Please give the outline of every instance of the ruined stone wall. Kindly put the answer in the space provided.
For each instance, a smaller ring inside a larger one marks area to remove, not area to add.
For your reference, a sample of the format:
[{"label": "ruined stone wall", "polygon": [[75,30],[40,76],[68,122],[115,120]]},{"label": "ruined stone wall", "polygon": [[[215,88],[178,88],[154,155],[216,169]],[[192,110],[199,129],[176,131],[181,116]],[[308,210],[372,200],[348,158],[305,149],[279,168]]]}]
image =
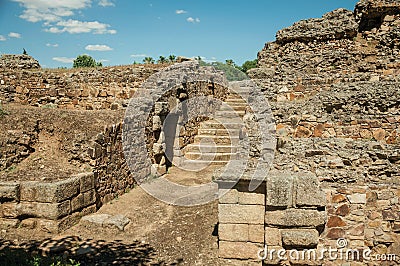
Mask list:
[{"label": "ruined stone wall", "polygon": [[5,54],[0,57],[0,69],[4,70],[5,69],[40,69],[41,67],[38,61],[36,60],[32,57],[31,56],[22,54],[20,55]]},{"label": "ruined stone wall", "polygon": [[88,149],[89,156],[91,157],[92,161],[93,170],[96,182],[96,191],[99,197],[98,206],[99,206],[127,192],[136,185],[136,181],[132,175],[124,157],[122,143],[122,131],[123,127],[121,123],[114,125],[106,126],[104,131],[98,134],[95,139],[93,147]]},{"label": "ruined stone wall", "polygon": [[[260,211],[249,208],[242,211],[244,215],[229,228],[222,222],[220,240],[230,243],[220,246],[220,255],[225,264],[236,265],[364,265],[398,265],[400,261],[400,215],[399,122],[400,54],[399,45],[400,1],[365,1],[358,2],[355,13],[341,9],[327,14],[321,19],[313,19],[299,22],[286,29],[279,31],[275,42],[267,43],[258,56],[258,68],[250,71],[251,78],[260,85],[270,102],[277,126],[277,145],[273,167],[265,183],[264,242],[253,241],[249,235],[250,217],[259,217]],[[394,260],[389,262],[355,259],[348,261],[338,259],[334,261],[313,259],[303,260],[283,260],[267,259],[262,262],[255,256],[259,246],[266,245],[271,249],[287,251],[308,249],[320,252],[325,248],[338,248],[338,239],[345,239],[345,248],[357,250],[371,250],[373,254],[396,254]],[[239,184],[232,192],[220,200],[220,205],[227,204],[226,200],[231,200],[230,196],[241,191]],[[219,215],[235,217],[238,212],[233,209]],[[230,202],[236,209],[241,206],[240,200]],[[242,198],[255,197],[254,192],[248,191]],[[245,235],[250,237],[239,239],[237,235]],[[226,221],[227,217],[219,217],[220,221]]]},{"label": "ruined stone wall", "polygon": [[144,66],[137,66],[133,65],[129,66],[64,70],[48,69],[26,70],[4,68],[0,74],[0,100],[6,103],[15,103],[40,107],[41,106],[66,109],[97,110],[100,109],[115,109],[126,107],[130,99],[146,78],[165,66],[152,65]]},{"label": "ruined stone wall", "polygon": [[31,229],[37,228],[49,232],[57,233],[68,228],[78,222],[82,216],[95,212],[97,210],[96,206],[97,194],[95,188],[95,179],[93,173],[88,173],[75,176],[65,180],[52,183],[31,181],[21,182],[0,182],[0,228],[5,229],[21,227]]}]

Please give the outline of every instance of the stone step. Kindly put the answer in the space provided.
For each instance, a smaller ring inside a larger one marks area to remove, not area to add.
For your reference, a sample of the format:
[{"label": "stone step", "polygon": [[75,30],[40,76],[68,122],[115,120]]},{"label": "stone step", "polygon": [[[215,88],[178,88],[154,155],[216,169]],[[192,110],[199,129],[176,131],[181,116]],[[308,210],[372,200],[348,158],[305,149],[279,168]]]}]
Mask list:
[{"label": "stone step", "polygon": [[239,136],[215,136],[201,135],[197,135],[196,137],[195,135],[194,142],[196,144],[198,144],[205,140],[213,142],[218,145],[229,145],[233,144],[234,145],[238,144],[239,140]]},{"label": "stone step", "polygon": [[216,121],[210,120],[200,124],[200,129],[236,129],[240,129],[244,127],[244,124],[235,122],[233,123],[229,123],[229,122],[222,124]]},{"label": "stone step", "polygon": [[228,97],[224,102],[229,104],[230,103],[246,103],[246,100],[242,98],[238,98],[234,97],[230,98]]},{"label": "stone step", "polygon": [[238,156],[234,153],[202,153],[188,152],[185,154],[185,158],[191,160],[210,161],[214,161],[212,162],[219,161],[228,161],[236,158]]},{"label": "stone step", "polygon": [[234,105],[228,104],[230,105],[225,105],[221,106],[219,110],[222,111],[232,111],[232,109],[235,111],[245,111],[247,107],[247,105]]},{"label": "stone step", "polygon": [[221,111],[216,111],[215,116],[213,117],[217,118],[221,117],[222,118],[228,118],[243,117],[245,115],[245,111],[233,111],[219,110]]},{"label": "stone step", "polygon": [[229,136],[229,135],[233,136],[237,136],[240,134],[240,130],[238,129],[214,129],[216,128],[208,129],[201,128],[198,130],[198,134],[201,135],[209,135],[214,136],[212,135],[223,136]]},{"label": "stone step", "polygon": [[185,152],[187,153],[189,152],[196,153],[200,152],[205,153],[231,153],[236,153],[237,151],[237,146],[223,145],[212,145],[194,144],[190,144],[185,148]]},{"label": "stone step", "polygon": [[226,165],[229,161],[210,161],[192,160],[185,160],[178,166],[182,169],[190,171],[197,171],[201,169],[205,168],[209,166],[222,166]]}]

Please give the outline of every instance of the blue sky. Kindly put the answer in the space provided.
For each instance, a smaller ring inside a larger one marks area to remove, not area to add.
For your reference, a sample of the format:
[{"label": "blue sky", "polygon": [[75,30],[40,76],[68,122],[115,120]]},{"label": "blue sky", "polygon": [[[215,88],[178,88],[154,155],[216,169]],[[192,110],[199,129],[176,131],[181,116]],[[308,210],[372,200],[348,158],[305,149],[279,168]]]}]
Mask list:
[{"label": "blue sky", "polygon": [[325,13],[341,7],[353,10],[357,0],[282,0],[278,1],[262,0],[239,1],[235,0],[0,0],[0,54],[20,54],[24,48],[41,63],[42,67],[54,68],[59,67],[72,67],[71,61],[81,54],[88,54],[105,65],[121,65],[130,64],[134,61],[141,62],[146,55],[157,58],[161,55],[167,56],[171,54],[190,57],[201,56],[208,60],[219,60],[232,59],[240,65],[245,61],[254,59],[267,41],[273,41],[277,30],[289,26],[299,20],[314,17],[320,17]]}]

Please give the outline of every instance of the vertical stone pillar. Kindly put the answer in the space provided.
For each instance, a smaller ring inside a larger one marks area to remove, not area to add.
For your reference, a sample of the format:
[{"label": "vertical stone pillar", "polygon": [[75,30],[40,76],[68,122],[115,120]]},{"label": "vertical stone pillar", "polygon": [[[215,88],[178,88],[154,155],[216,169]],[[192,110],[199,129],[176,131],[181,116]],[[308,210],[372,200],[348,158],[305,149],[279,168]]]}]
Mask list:
[{"label": "vertical stone pillar", "polygon": [[262,261],[258,259],[258,251],[264,247],[264,224],[265,202],[265,182],[254,191],[249,191],[249,181],[244,180],[240,180],[232,189],[231,183],[225,182],[218,182],[219,192],[220,195],[218,207],[219,215],[219,224],[218,228],[219,240],[219,256],[222,261],[222,265],[262,265]]},{"label": "vertical stone pillar", "polygon": [[[306,172],[293,173],[289,172],[270,173],[267,179],[266,194],[265,233],[265,245],[268,251],[264,263],[268,265],[296,264],[303,265],[313,265],[318,264],[318,256],[312,256],[318,253],[318,248],[320,235],[324,229],[326,221],[326,213],[325,211],[326,199],[325,193],[321,190],[318,179],[313,173]],[[302,251],[306,249],[311,251],[305,254],[305,258],[292,256],[291,258],[290,251]],[[278,256],[278,251],[282,251],[281,255],[285,255],[286,259],[281,259],[283,256]],[[277,252],[271,253],[272,249]]]}]

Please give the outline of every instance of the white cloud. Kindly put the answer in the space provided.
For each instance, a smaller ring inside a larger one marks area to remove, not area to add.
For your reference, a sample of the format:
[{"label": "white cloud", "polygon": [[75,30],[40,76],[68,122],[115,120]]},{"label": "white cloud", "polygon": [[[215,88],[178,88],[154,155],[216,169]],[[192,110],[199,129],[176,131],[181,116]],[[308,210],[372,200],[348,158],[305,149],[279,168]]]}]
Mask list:
[{"label": "white cloud", "polygon": [[74,13],[73,11],[89,7],[92,0],[70,0],[66,1],[60,0],[12,0],[21,4],[20,5],[26,9],[23,12],[20,16],[21,18],[31,22],[37,22],[42,21],[53,22],[61,20],[62,17],[72,16]]},{"label": "white cloud", "polygon": [[[19,3],[24,9],[20,17],[21,18],[30,22],[42,22],[46,32],[55,33],[61,33],[65,32],[73,34],[76,33],[110,34],[115,34],[117,30],[109,29],[110,25],[95,21],[88,22],[86,21],[80,21],[66,18],[75,15],[75,10],[79,14],[81,10],[90,7],[93,0],[11,0]],[[99,0],[98,4],[102,6],[111,6],[115,4],[110,0]]]},{"label": "white cloud", "polygon": [[55,62],[56,61],[63,63],[73,63],[74,59],[75,60],[74,58],[60,57],[54,57],[52,58]]},{"label": "white cloud", "polygon": [[13,32],[11,32],[7,35],[11,38],[21,38],[22,37],[21,34]]},{"label": "white cloud", "polygon": [[148,55],[144,54],[132,54],[131,57],[134,58],[138,58],[145,57]]},{"label": "white cloud", "polygon": [[101,60],[97,60],[97,62],[103,62],[101,63],[105,62],[103,63],[108,62],[111,60],[103,59],[99,59]]},{"label": "white cloud", "polygon": [[6,41],[6,38],[2,35],[0,35],[0,41]]},{"label": "white cloud", "polygon": [[179,14],[184,14],[188,12],[184,10],[176,10],[176,12],[174,13]]},{"label": "white cloud", "polygon": [[109,0],[100,0],[98,4],[99,5],[103,7],[115,6],[115,4]]},{"label": "white cloud", "polygon": [[200,19],[198,18],[189,17],[188,19],[187,17],[187,21],[191,23],[200,23]]},{"label": "white cloud", "polygon": [[55,48],[59,46],[58,44],[53,44],[47,43],[46,46],[49,47],[54,47]]},{"label": "white cloud", "polygon": [[87,22],[85,21],[81,21],[69,19],[70,20],[65,21],[61,21],[57,22],[56,26],[51,27],[45,30],[46,31],[52,33],[60,33],[67,32],[71,34],[85,33],[102,34],[115,34],[118,32],[115,30],[109,29],[110,25],[98,22],[98,21]]},{"label": "white cloud", "polygon": [[112,48],[106,45],[100,45],[96,44],[98,45],[87,45],[85,48],[86,50],[91,51],[109,51],[113,50]]}]

